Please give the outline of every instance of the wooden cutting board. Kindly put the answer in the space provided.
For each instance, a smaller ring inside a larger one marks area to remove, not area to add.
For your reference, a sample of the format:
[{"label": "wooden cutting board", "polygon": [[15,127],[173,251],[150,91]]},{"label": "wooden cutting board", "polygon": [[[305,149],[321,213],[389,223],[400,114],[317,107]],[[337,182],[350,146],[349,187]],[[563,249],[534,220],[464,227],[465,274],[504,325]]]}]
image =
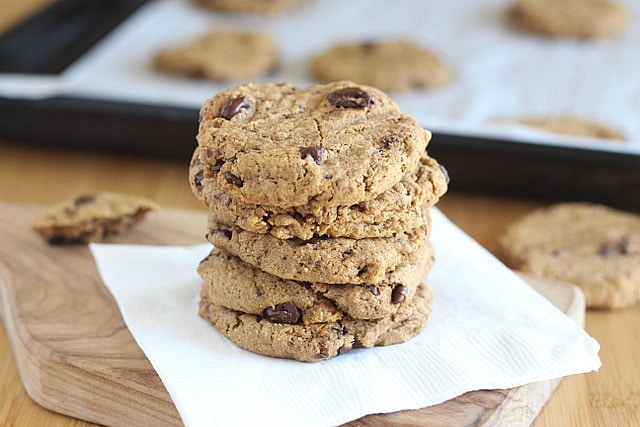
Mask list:
[{"label": "wooden cutting board", "polygon": [[[39,404],[51,410],[96,423],[115,426],[182,425],[181,420],[171,399],[158,376],[128,330],[111,295],[102,283],[87,246],[59,247],[47,245],[27,227],[30,220],[42,207],[0,203],[0,310],[24,387],[30,396]],[[560,380],[554,380],[503,390],[489,390],[470,392],[442,404],[418,410],[368,416],[347,425],[374,426],[393,424],[422,426],[437,425],[479,426],[502,424],[511,425],[530,425]],[[111,240],[122,243],[188,245],[205,242],[206,214],[202,212],[165,209],[151,214],[140,226],[125,235]],[[584,298],[576,288],[556,286],[526,278],[535,288],[560,309],[582,325],[585,311]]]}]

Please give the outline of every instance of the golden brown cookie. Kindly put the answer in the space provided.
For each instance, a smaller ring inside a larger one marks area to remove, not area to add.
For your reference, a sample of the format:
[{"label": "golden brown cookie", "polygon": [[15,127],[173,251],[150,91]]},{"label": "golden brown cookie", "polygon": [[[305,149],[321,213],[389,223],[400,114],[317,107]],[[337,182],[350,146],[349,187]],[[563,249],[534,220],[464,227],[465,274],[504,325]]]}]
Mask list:
[{"label": "golden brown cookie", "polygon": [[249,79],[269,72],[276,66],[277,58],[277,47],[271,36],[265,33],[217,30],[206,34],[194,41],[183,46],[167,48],[159,52],[155,58],[155,65],[157,69],[169,73],[195,77],[202,77],[216,81],[235,81]]},{"label": "golden brown cookie", "polygon": [[354,43],[347,43],[334,46],[320,53],[313,58],[310,64],[311,73],[322,81],[349,80],[362,84],[376,87],[385,91],[404,91],[414,88],[432,88],[440,86],[448,82],[452,78],[452,73],[448,67],[443,64],[436,54],[426,49],[422,48],[407,40]]},{"label": "golden brown cookie", "polygon": [[195,195],[208,207],[210,222],[234,224],[248,231],[259,233],[269,233],[278,238],[283,239],[295,238],[307,240],[315,236],[347,237],[356,239],[374,237],[388,237],[399,232],[422,226],[430,227],[431,221],[429,207],[435,204],[447,189],[448,177],[445,169],[434,159],[424,153],[416,170],[404,176],[401,181],[375,198],[354,205],[333,207],[304,205],[288,208],[242,203],[219,189],[212,180],[207,189],[195,188],[196,176],[205,173],[201,162],[198,168],[193,162],[199,162],[200,149],[196,149],[192,160],[190,184]]},{"label": "golden brown cookie", "polygon": [[302,88],[286,83],[246,84],[218,94],[206,102],[202,108],[198,135],[199,157],[192,162],[191,180],[196,193],[213,188],[226,194],[241,203],[285,208],[304,205],[319,206],[348,206],[372,199],[396,185],[406,174],[415,171],[429,141],[431,134],[420,126],[413,117],[400,112],[397,105],[386,95],[377,89],[348,82],[335,82]]},{"label": "golden brown cookie", "polygon": [[378,319],[390,315],[412,300],[418,286],[427,274],[433,263],[433,257],[426,257],[414,264],[398,268],[387,275],[381,284],[341,285],[285,280],[264,272],[221,249],[217,248],[199,264],[198,272],[204,282],[203,289],[211,302],[231,309],[265,317],[287,314],[299,323],[307,324],[333,322],[347,316],[355,319],[368,320]]},{"label": "golden brown cookie", "polygon": [[84,244],[101,241],[109,236],[122,233],[143,219],[148,212],[157,209],[157,204],[152,201],[142,197],[110,192],[103,192],[96,194],[85,194],[76,196],[51,207],[32,219],[31,228],[52,244]]},{"label": "golden brown cookie", "polygon": [[587,307],[612,309],[634,305],[640,303],[640,216],[612,209],[601,205],[584,203],[561,203],[531,213],[509,227],[501,239],[504,262],[510,267],[527,272],[544,279],[575,284],[584,291]]},{"label": "golden brown cookie", "polygon": [[421,283],[411,304],[404,305],[394,314],[375,320],[356,320],[345,317],[334,322],[318,323],[308,325],[298,322],[285,310],[276,315],[268,317],[244,313],[211,303],[205,292],[201,293],[200,315],[211,322],[215,328],[240,347],[259,354],[308,362],[315,362],[329,359],[355,348],[368,348],[402,343],[419,334],[426,324],[430,315],[433,296],[431,291],[426,284]]},{"label": "golden brown cookie", "polygon": [[432,256],[431,248],[427,238],[429,229],[422,227],[384,238],[351,239],[347,238],[313,238],[309,240],[290,239],[286,240],[276,238],[268,234],[253,233],[232,225],[220,225],[207,233],[208,240],[215,246],[225,249],[250,264],[268,273],[285,279],[336,284],[377,284],[385,280],[386,275],[401,266],[415,263],[422,259]]},{"label": "golden brown cookie", "polygon": [[585,120],[571,115],[559,115],[539,118],[528,118],[518,119],[517,121],[525,125],[553,133],[582,137],[607,139],[616,140],[625,140],[624,135],[616,130],[594,122]]},{"label": "golden brown cookie", "polygon": [[516,0],[508,10],[508,18],[516,25],[525,30],[550,36],[561,37],[593,38],[609,36],[623,30],[628,20],[628,14],[626,8],[613,2],[600,0]]}]

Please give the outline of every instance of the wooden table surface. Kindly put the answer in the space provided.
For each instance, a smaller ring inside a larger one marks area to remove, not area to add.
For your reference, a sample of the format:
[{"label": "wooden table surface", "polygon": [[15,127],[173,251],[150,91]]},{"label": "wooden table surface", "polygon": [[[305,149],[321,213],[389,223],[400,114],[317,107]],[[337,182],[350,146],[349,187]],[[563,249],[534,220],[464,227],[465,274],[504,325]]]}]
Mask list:
[{"label": "wooden table surface", "polygon": [[[76,193],[109,190],[147,196],[166,206],[189,209],[203,209],[192,195],[187,182],[187,165],[185,161],[127,158],[122,156],[51,149],[42,146],[34,147],[12,141],[0,140],[0,201],[7,202],[49,204]],[[588,311],[586,317],[586,330],[603,346],[600,355],[603,365],[599,372],[575,376],[564,379],[536,420],[535,426],[581,426],[592,425],[623,426],[640,425],[640,307],[613,312]],[[498,237],[508,224],[529,212],[551,202],[499,198],[492,196],[449,192],[439,204],[442,211],[464,230],[490,251],[496,252]],[[16,367],[10,344],[3,328],[0,328],[0,426],[83,426],[91,424],[51,412],[34,403],[23,389]],[[52,0],[0,0],[0,31],[46,4]]]}]

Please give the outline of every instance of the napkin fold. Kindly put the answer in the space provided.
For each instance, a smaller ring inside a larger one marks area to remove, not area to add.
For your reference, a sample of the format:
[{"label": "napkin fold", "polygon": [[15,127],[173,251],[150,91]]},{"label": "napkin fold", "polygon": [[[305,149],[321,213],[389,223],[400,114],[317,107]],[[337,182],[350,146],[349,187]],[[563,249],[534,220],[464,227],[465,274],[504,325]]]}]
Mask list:
[{"label": "napkin fold", "polygon": [[197,264],[212,250],[209,244],[190,247],[91,244],[90,248],[103,281],[115,298],[127,326],[162,380],[187,426],[238,425],[279,425],[285,420],[307,426],[337,425],[371,413],[383,413],[438,404],[471,390],[505,388],[597,370],[600,366],[598,343],[566,316],[447,219],[438,209],[433,209],[433,230],[431,238],[436,254],[436,263],[426,280],[435,293],[432,316],[423,332],[404,344],[370,349],[358,349],[324,362],[306,363],[261,356],[238,348],[197,314],[201,281],[196,272]]}]

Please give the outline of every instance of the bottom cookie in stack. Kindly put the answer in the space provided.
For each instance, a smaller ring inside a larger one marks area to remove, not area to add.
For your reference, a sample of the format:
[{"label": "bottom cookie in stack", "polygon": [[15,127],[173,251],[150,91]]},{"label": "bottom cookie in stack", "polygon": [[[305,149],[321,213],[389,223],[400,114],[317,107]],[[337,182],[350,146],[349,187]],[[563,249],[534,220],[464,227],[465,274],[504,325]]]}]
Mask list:
[{"label": "bottom cookie in stack", "polygon": [[421,281],[433,264],[433,256],[426,256],[418,263],[401,267],[388,274],[383,281],[374,285],[339,285],[285,280],[267,273],[220,249],[216,249],[200,263],[198,271],[204,282],[201,294],[200,315],[211,322],[218,330],[240,347],[261,354],[310,362],[326,360],[353,348],[381,346],[401,343],[418,334],[424,327],[430,315],[432,296],[431,290]]}]

